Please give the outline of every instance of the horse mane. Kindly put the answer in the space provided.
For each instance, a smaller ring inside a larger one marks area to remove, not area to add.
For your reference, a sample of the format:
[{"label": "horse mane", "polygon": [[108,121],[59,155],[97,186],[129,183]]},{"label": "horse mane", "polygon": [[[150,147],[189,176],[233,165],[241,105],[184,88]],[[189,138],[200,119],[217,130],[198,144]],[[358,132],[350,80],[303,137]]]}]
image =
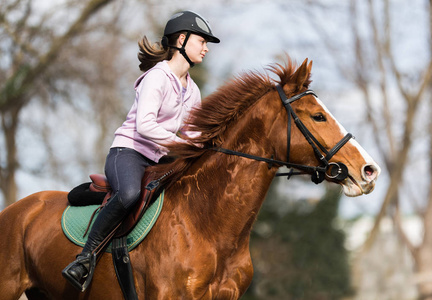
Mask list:
[{"label": "horse mane", "polygon": [[[189,119],[186,124],[189,132],[193,132],[189,136],[185,134],[181,136],[187,143],[174,143],[167,145],[170,155],[176,158],[172,163],[166,164],[158,164],[149,168],[149,172],[153,172],[156,179],[165,175],[161,182],[166,188],[170,185],[176,182],[195,161],[206,153],[212,148],[220,145],[224,142],[226,129],[235,121],[250,107],[266,94],[275,89],[275,83],[283,85],[296,82],[291,82],[297,67],[287,55],[286,63],[283,65],[276,63],[268,66],[265,70],[269,71],[279,77],[279,80],[273,80],[268,73],[251,72],[247,72],[242,75],[235,77],[217,89],[215,92],[203,99],[201,107],[194,109],[191,113]],[[308,85],[310,81],[306,83]]]}]

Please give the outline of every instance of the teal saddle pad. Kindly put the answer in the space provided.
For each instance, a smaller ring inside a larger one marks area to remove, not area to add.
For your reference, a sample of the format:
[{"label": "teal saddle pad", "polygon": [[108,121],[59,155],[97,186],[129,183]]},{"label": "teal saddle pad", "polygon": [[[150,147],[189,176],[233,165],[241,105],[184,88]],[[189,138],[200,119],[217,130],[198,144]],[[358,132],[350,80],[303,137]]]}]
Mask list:
[{"label": "teal saddle pad", "polygon": [[[100,205],[90,205],[88,206],[68,206],[63,213],[61,221],[62,228],[64,233],[70,241],[79,246],[83,247],[88,237],[88,232],[84,238],[83,236],[93,213]],[[157,219],[162,209],[164,196],[164,192],[162,192],[158,198],[149,206],[141,219],[127,236],[127,242],[128,250],[130,251],[136,247],[145,237],[150,231]],[[111,252],[111,243],[106,250],[107,252]],[[98,212],[93,219],[92,225],[97,216]]]}]

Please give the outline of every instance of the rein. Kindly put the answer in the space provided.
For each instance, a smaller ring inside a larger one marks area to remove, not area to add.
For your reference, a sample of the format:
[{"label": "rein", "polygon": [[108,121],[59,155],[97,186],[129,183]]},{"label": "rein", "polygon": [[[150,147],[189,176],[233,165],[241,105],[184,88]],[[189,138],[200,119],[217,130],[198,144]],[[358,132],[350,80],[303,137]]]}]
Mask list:
[{"label": "rein", "polygon": [[[317,97],[315,93],[311,90],[307,90],[290,98],[287,98],[281,86],[277,84],[276,88],[279,94],[281,100],[287,111],[288,116],[287,139],[287,160],[286,162],[270,158],[266,158],[219,147],[211,148],[212,150],[226,154],[233,155],[264,162],[269,163],[269,169],[274,165],[285,166],[292,169],[287,173],[279,173],[275,176],[287,176],[287,180],[293,175],[298,175],[307,173],[312,175],[311,180],[317,184],[322,182],[326,176],[331,179],[342,181],[348,176],[348,169],[345,164],[338,162],[328,162],[353,136],[351,133],[346,134],[333,148],[328,151],[326,150],[306,127],[291,107],[291,103],[296,101],[307,95],[312,95]],[[311,166],[289,163],[291,131],[291,118],[293,118],[294,122],[313,149],[316,157],[321,164],[320,166]],[[301,170],[303,172],[294,172],[293,169]]]}]

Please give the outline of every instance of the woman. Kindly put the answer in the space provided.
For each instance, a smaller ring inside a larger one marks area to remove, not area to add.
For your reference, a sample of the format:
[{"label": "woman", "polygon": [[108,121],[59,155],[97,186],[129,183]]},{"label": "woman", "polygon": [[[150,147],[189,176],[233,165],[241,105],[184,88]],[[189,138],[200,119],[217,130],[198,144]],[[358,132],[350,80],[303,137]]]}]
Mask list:
[{"label": "woman", "polygon": [[81,253],[62,273],[65,278],[80,291],[84,290],[88,283],[84,285],[81,281],[90,281],[95,263],[95,256],[93,252],[109,233],[119,224],[136,202],[140,195],[141,181],[147,166],[157,164],[161,158],[167,154],[167,149],[163,146],[171,142],[180,142],[183,140],[176,135],[181,129],[192,108],[200,104],[201,100],[200,92],[197,86],[190,77],[188,71],[194,64],[201,63],[208,51],[207,42],[220,43],[219,39],[213,35],[208,22],[199,15],[190,11],[183,11],[172,16],[166,25],[161,43],[151,45],[145,36],[139,44],[140,52],[138,56],[141,63],[139,68],[144,72],[135,83],[136,97],[133,105],[121,127],[116,130],[114,140],[106,160],[105,173],[112,188],[115,193],[98,215],[91,230],[87,241]]}]

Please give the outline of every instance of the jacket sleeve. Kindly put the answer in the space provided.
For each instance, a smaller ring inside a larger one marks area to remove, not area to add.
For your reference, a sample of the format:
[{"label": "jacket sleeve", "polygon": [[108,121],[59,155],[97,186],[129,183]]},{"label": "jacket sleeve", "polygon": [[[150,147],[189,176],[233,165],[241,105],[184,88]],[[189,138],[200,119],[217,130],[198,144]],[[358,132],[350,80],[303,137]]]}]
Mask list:
[{"label": "jacket sleeve", "polygon": [[[199,89],[195,84],[194,92],[195,90],[192,101],[193,101],[192,107],[190,112],[192,112],[197,109],[201,108],[201,94]],[[181,128],[181,134],[189,138],[196,138],[200,136],[202,132],[191,130],[191,126],[187,124]],[[190,113],[187,120],[188,122],[190,119]]]},{"label": "jacket sleeve", "polygon": [[138,101],[136,123],[137,132],[144,137],[159,144],[166,144],[175,141],[182,141],[174,133],[167,130],[158,124],[157,120],[159,111],[166,93],[167,78],[163,71],[159,70],[155,70],[148,73],[143,79],[137,88],[138,97]]}]

